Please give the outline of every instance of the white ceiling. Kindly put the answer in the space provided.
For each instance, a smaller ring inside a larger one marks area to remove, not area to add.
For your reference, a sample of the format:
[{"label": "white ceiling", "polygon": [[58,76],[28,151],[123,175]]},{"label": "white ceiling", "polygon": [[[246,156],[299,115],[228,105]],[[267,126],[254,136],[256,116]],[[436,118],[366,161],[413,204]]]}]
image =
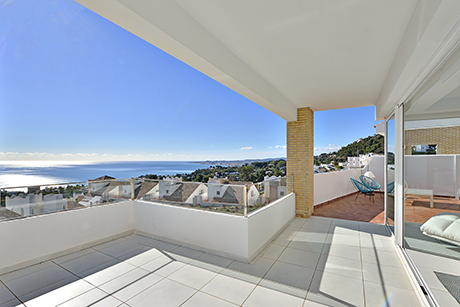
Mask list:
[{"label": "white ceiling", "polygon": [[359,0],[289,0],[285,1],[273,0],[232,1],[216,0],[76,0],[89,8],[257,103],[288,120],[296,120],[296,108],[309,107],[315,111],[333,109],[377,105],[389,75],[393,70],[396,54],[401,52],[401,43],[413,15],[420,3],[415,0],[389,0],[381,1]]},{"label": "white ceiling", "polygon": [[184,9],[254,71],[261,76],[296,107],[310,106],[314,111],[348,107],[367,106],[375,104],[414,8],[415,1],[284,1],[226,1],[204,0],[200,1],[176,0]]}]

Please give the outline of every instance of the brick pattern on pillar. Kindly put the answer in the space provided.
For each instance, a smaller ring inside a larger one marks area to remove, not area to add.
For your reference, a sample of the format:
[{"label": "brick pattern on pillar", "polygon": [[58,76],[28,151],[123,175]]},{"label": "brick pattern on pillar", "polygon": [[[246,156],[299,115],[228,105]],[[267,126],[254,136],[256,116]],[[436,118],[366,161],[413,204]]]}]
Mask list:
[{"label": "brick pattern on pillar", "polygon": [[314,144],[313,121],[313,111],[309,108],[301,108],[297,110],[297,121],[287,122],[287,175],[293,175],[293,188],[296,195],[296,215],[299,217],[309,217],[313,214],[314,200]]},{"label": "brick pattern on pillar", "polygon": [[405,153],[409,155],[411,154],[411,146],[416,145],[426,145],[437,144],[437,154],[460,154],[460,126],[450,126],[448,127],[425,128],[415,129],[411,129],[405,130],[405,144],[406,148]]}]

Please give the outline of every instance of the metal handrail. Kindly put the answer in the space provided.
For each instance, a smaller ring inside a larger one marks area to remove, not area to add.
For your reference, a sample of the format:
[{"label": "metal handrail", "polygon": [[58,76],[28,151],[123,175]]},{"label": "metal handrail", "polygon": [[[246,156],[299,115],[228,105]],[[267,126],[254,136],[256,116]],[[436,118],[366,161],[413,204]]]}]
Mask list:
[{"label": "metal handrail", "polygon": [[[115,179],[93,180],[81,181],[75,182],[53,183],[39,184],[23,186],[4,187],[0,187],[0,190],[4,190],[19,189],[38,186],[42,187],[59,186],[71,185],[82,184],[88,184],[94,182],[117,182],[122,181],[131,182],[132,180],[157,181],[157,182],[164,181],[170,181],[170,180],[151,179],[138,177],[130,177],[132,178]],[[250,183],[249,185],[254,185],[261,184],[266,182],[278,180],[287,176],[273,178],[255,183]],[[177,183],[186,183],[207,184],[211,184],[207,183],[188,181],[177,181]],[[248,184],[227,184],[223,183],[227,186],[240,187],[248,185]],[[210,183],[212,184],[219,184],[221,183]]]},{"label": "metal handrail", "polygon": [[92,182],[102,182],[129,181],[132,179],[130,178],[127,179],[117,179],[97,180],[92,180],[76,182],[58,183],[41,184],[22,186],[4,187],[0,187],[0,190],[22,189],[24,188],[40,186],[39,187],[61,186],[69,185],[84,184],[88,184]]},{"label": "metal handrail", "polygon": [[[5,194],[22,192],[23,193],[28,193],[28,191],[22,191],[31,187],[36,187],[37,189],[33,193],[49,188],[63,188],[65,189],[70,186],[75,186],[82,185],[82,189],[81,192],[91,192],[86,190],[90,187],[92,183],[105,183],[109,184],[113,182],[122,183],[122,185],[131,185],[131,193],[127,195],[120,197],[125,200],[128,196],[132,200],[136,199],[135,181],[146,182],[165,182],[184,185],[189,184],[199,185],[203,184],[208,187],[212,185],[217,185],[229,187],[233,187],[235,189],[243,189],[243,203],[234,204],[243,208],[242,216],[247,217],[249,213],[249,203],[253,196],[254,195],[249,196],[252,186],[256,187],[258,191],[261,191],[261,187],[270,182],[277,181],[281,181],[282,178],[286,179],[286,186],[289,186],[291,176],[287,176],[272,178],[256,183],[230,184],[224,183],[204,183],[200,182],[178,181],[164,180],[135,177],[124,179],[115,179],[95,180],[81,181],[77,182],[55,183],[23,186],[11,187],[6,187],[0,188],[0,192]],[[33,213],[30,216],[40,215],[42,214],[51,213],[51,212]],[[115,198],[116,199],[120,198],[116,196],[111,196],[111,199]],[[59,212],[63,210],[57,210],[52,212]],[[60,190],[57,194],[61,194]],[[262,205],[268,204],[267,202]]]}]

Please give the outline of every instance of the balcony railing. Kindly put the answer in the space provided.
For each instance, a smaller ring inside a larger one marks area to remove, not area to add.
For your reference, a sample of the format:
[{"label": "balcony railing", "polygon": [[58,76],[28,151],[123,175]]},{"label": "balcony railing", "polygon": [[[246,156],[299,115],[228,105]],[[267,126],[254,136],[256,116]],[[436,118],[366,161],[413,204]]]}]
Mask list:
[{"label": "balcony railing", "polygon": [[245,216],[270,203],[285,196],[292,192],[292,176],[273,178],[259,183],[237,182],[229,182],[225,180],[214,180],[208,183],[190,182],[175,180],[155,180],[140,178],[136,178],[116,180],[93,180],[85,182],[52,184],[37,186],[10,187],[1,189],[0,221],[49,213],[95,206],[125,200],[141,200],[151,202],[158,202],[176,206],[183,206],[198,209]]}]

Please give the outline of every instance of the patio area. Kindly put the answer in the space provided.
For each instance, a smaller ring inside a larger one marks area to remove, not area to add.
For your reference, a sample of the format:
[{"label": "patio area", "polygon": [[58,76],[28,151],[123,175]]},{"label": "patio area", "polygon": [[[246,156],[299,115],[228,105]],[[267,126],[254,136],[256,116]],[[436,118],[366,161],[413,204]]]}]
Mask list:
[{"label": "patio area", "polygon": [[366,222],[380,224],[384,224],[384,201],[382,193],[375,193],[374,199],[372,200],[365,196],[359,195],[355,201],[356,193],[352,194],[319,206],[315,207],[313,215],[322,217],[337,218],[355,221]]},{"label": "patio area", "polygon": [[426,222],[431,217],[443,212],[460,213],[460,202],[458,198],[449,197],[433,196],[433,208],[430,207],[430,201],[429,197],[425,196],[407,195],[405,202],[405,221],[413,223],[417,223],[422,224]]},{"label": "patio area", "polygon": [[[355,201],[356,193],[347,196],[316,207],[313,215],[317,216],[333,218],[339,218],[348,220],[373,223],[380,224],[384,224],[384,198],[380,196],[384,193],[376,193],[374,198],[375,202],[361,195]],[[443,212],[449,212],[460,213],[460,203],[459,199],[447,197],[433,196],[433,208],[430,207],[430,198],[427,196],[408,195],[405,199],[405,222],[424,224],[431,217]],[[392,208],[389,208],[389,217],[392,217]],[[390,218],[390,223],[394,222]]]},{"label": "patio area", "polygon": [[156,306],[374,306],[386,305],[391,306],[419,306],[419,302],[402,266],[385,227],[371,223],[312,216],[308,219],[295,218],[271,244],[254,260],[248,264],[202,252],[137,234],[133,234],[0,276],[0,306],[152,306],[153,301]]}]

